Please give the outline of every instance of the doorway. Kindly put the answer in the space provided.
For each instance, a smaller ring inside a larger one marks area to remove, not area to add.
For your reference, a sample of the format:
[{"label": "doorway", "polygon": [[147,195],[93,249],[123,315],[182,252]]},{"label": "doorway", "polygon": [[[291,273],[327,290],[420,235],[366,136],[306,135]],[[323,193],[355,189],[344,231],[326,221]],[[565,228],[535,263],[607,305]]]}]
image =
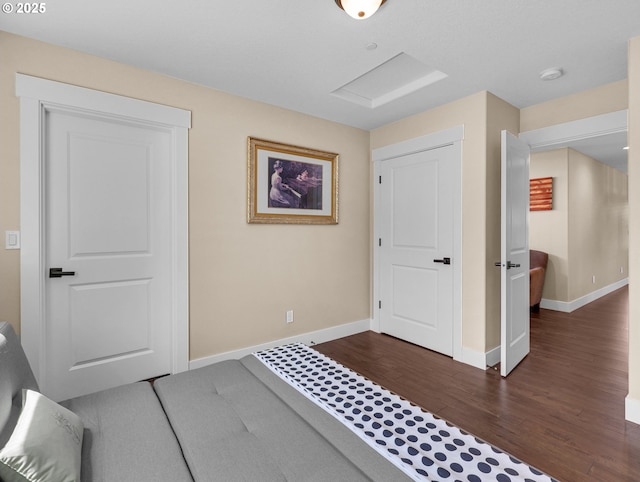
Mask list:
[{"label": "doorway", "polygon": [[461,325],[461,227],[460,196],[461,142],[464,128],[459,127],[374,150],[374,318],[372,328],[451,356],[458,360],[462,360]]},{"label": "doorway", "polygon": [[[561,222],[562,209],[569,210],[565,200],[569,182],[567,169],[554,159],[541,160],[545,151],[568,148],[626,173],[626,151],[622,150],[626,144],[627,122],[627,110],[610,113],[521,133],[519,137],[531,146],[532,154],[538,154],[538,160],[547,166],[540,176],[552,176],[559,185],[554,187],[554,211],[541,211],[532,218],[532,248],[548,251],[551,256],[545,284],[556,293],[557,299],[543,299],[541,306],[558,311],[571,312],[625,285],[627,280],[623,273],[616,277],[614,273],[609,273],[610,279],[605,283],[601,283],[602,276],[595,277],[589,264],[581,263],[580,268],[584,273],[572,273],[573,278],[578,277],[583,286],[570,294],[567,287],[570,265],[569,246],[544,246],[552,241],[546,233],[535,236],[537,226],[541,220],[556,233],[564,229],[568,232],[569,221]],[[579,230],[593,224],[595,213],[612,200],[608,198],[605,204],[589,207],[590,201],[583,204],[582,217],[570,216],[572,229]],[[578,251],[572,249],[570,255],[593,259],[602,258],[600,249],[581,242]],[[626,271],[626,261],[612,258],[612,254],[608,253],[605,262],[614,265],[616,271]],[[617,229],[612,219],[606,219],[609,224],[606,232]],[[589,185],[592,181],[585,176],[577,186]],[[604,223],[596,227],[599,236],[603,235]],[[573,196],[580,196],[580,189],[571,189]],[[591,199],[589,192],[584,192],[584,199]],[[598,239],[590,235],[584,235],[587,240]],[[553,284],[557,279],[558,287]],[[613,178],[606,183],[613,183]],[[532,168],[537,165],[534,160]]]},{"label": "doorway", "polygon": [[19,74],[16,78],[16,92],[21,101],[21,324],[22,342],[42,391],[56,401],[166,373],[188,369],[187,160],[187,132],[190,122],[190,112]]}]

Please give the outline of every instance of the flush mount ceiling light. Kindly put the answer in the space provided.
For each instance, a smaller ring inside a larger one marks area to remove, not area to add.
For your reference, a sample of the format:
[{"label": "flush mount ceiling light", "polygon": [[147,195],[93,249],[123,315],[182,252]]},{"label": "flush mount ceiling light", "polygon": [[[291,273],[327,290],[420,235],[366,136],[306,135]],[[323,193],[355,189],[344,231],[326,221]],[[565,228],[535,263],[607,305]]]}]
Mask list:
[{"label": "flush mount ceiling light", "polygon": [[356,19],[365,19],[373,15],[386,0],[335,0],[336,4],[347,13],[347,14]]},{"label": "flush mount ceiling light", "polygon": [[561,68],[550,68],[545,70],[540,73],[540,79],[546,81],[554,80],[559,78],[565,74]]}]

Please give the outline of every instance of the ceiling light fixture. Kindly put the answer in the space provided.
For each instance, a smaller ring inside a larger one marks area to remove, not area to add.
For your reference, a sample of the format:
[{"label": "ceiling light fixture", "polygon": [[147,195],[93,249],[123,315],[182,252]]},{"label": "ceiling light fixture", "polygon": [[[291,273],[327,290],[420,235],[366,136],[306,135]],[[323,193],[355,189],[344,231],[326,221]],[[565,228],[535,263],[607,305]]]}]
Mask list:
[{"label": "ceiling light fixture", "polygon": [[557,79],[564,75],[563,69],[559,68],[551,68],[545,70],[540,73],[540,76],[541,80],[548,81]]},{"label": "ceiling light fixture", "polygon": [[347,13],[347,14],[356,19],[365,19],[373,15],[386,0],[335,0],[336,4]]}]

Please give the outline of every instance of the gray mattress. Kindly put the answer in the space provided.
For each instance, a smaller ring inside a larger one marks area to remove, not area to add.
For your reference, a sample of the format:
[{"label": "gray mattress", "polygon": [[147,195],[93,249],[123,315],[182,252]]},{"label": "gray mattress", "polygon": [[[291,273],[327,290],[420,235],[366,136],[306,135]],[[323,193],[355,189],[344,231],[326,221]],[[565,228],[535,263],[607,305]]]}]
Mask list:
[{"label": "gray mattress", "polygon": [[149,383],[141,382],[122,386],[73,399],[60,403],[81,417],[85,427],[82,451],[81,480],[85,482],[158,482],[162,481],[181,482],[191,482],[192,478],[184,462],[180,447],[175,438],[162,408]]},{"label": "gray mattress", "polygon": [[340,422],[314,404],[278,377],[252,355],[239,360],[231,360],[157,380],[154,387],[182,448],[183,454],[196,481],[327,481],[378,480],[383,481],[410,480],[405,474],[376,452]]}]

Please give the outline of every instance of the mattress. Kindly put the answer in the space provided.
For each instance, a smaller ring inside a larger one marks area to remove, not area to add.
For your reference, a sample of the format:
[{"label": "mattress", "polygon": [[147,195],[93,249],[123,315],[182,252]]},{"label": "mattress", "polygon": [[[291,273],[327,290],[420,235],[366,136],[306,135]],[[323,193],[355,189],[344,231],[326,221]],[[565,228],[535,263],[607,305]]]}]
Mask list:
[{"label": "mattress", "polygon": [[272,481],[356,481],[363,480],[396,481],[411,480],[408,476],[366,444],[355,434],[329,413],[321,409],[283,380],[254,356],[250,355],[240,360],[230,360],[157,380],[154,387],[182,449],[184,457],[195,481],[245,481],[249,480]]}]

